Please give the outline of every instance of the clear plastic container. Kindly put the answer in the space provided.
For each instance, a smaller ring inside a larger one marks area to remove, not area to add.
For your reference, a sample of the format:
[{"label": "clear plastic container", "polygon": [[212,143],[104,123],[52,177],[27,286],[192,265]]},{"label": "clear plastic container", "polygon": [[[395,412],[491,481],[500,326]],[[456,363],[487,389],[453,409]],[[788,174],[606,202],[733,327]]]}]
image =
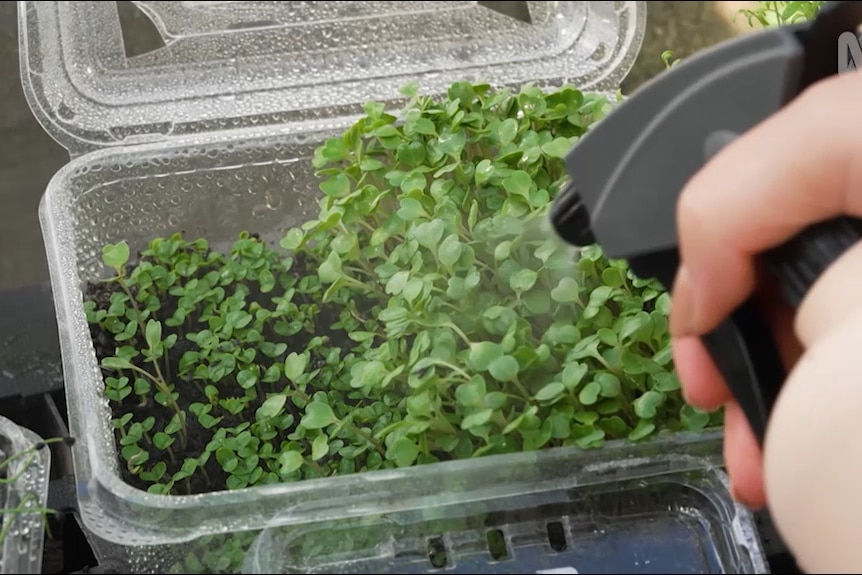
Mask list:
[{"label": "clear plastic container", "polygon": [[444,499],[434,508],[380,514],[356,520],[336,520],[311,527],[274,527],[261,532],[247,553],[244,573],[431,573],[443,570],[452,573],[761,573],[766,572],[760,544],[747,513],[729,497],[727,478],[717,464],[715,435],[705,438],[679,437],[648,449],[615,445],[602,452],[560,453],[539,457],[536,466],[552,473],[543,484],[520,490],[516,496],[448,505]]},{"label": "clear plastic container", "polygon": [[[670,438],[671,446],[609,446],[596,453],[571,449],[485,458],[190,496],[148,494],[122,481],[104,385],[82,303],[84,283],[102,276],[101,249],[106,243],[127,240],[135,253],[153,237],[184,230],[218,245],[249,229],[272,241],[311,216],[319,189],[310,160],[315,148],[353,121],[367,99],[399,104],[398,87],[417,79],[424,93],[441,93],[455,80],[482,80],[497,85],[575,85],[586,91],[611,92],[620,85],[641,46],[646,2],[529,2],[533,23],[529,26],[470,2],[134,2],[153,23],[165,46],[131,58],[125,55],[116,4],[108,2],[20,2],[21,69],[25,93],[37,119],[74,157],[50,182],[40,209],[59,325],[81,516],[101,559],[118,561],[130,572],[232,572],[244,565],[253,572],[289,572],[296,560],[276,554],[261,565],[259,551],[290,525],[293,547],[305,545],[332,522],[346,526],[388,521],[416,523],[418,516],[442,520],[562,501],[568,490],[603,482],[618,491],[625,486],[615,477],[633,471],[630,479],[692,471],[716,491],[700,501],[701,511],[672,507],[656,525],[685,530],[667,534],[714,550],[722,558],[683,568],[713,572],[766,572],[749,514],[731,503],[713,460],[696,457],[717,451],[715,439]],[[395,555],[383,553],[377,563],[323,563],[301,569],[404,569]],[[561,519],[568,529],[582,528],[579,517]],[[678,488],[683,499],[697,490],[685,484]],[[659,502],[644,510],[657,518]],[[205,558],[216,547],[222,555]],[[515,522],[511,529],[532,529]]]},{"label": "clear plastic container", "polygon": [[0,461],[7,462],[0,473],[4,481],[0,486],[0,509],[15,511],[1,513],[0,530],[4,534],[0,548],[0,570],[3,574],[32,573],[41,573],[43,548],[45,532],[45,523],[42,512],[47,503],[51,453],[49,447],[37,448],[43,439],[33,432],[5,418],[0,416]]}]

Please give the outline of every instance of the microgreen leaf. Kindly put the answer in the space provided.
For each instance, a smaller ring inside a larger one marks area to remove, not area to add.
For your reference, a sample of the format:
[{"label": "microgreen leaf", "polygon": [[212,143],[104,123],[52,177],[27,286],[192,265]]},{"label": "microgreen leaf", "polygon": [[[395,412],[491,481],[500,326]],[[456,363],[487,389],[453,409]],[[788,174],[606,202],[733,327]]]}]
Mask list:
[{"label": "microgreen leaf", "polygon": [[461,256],[463,247],[456,234],[451,234],[442,241],[438,248],[437,256],[441,264],[450,269],[454,266]]},{"label": "microgreen leaf", "polygon": [[103,368],[109,369],[113,369],[117,370],[130,369],[133,367],[131,362],[125,359],[117,357],[105,357],[101,363]]},{"label": "microgreen leaf", "polygon": [[578,399],[582,405],[589,406],[593,405],[597,402],[603,387],[597,381],[592,381],[585,385],[581,390],[578,396]]},{"label": "microgreen leaf", "polygon": [[553,382],[546,385],[536,393],[535,398],[537,401],[546,402],[556,399],[564,393],[566,389],[563,383],[559,382]]},{"label": "microgreen leaf", "polygon": [[162,339],[162,325],[159,321],[153,320],[149,320],[146,327],[145,338],[150,349],[157,349]]},{"label": "microgreen leaf", "polygon": [[663,402],[665,397],[662,393],[650,389],[634,401],[634,406],[635,412],[641,419],[650,419],[656,416],[657,411]]},{"label": "microgreen leaf", "polygon": [[629,433],[628,438],[633,441],[638,441],[653,433],[655,429],[655,424],[648,420],[640,420],[635,428]]},{"label": "microgreen leaf", "polygon": [[486,408],[466,416],[462,421],[461,429],[469,429],[485,425],[490,420],[493,415],[494,410],[490,408]]},{"label": "microgreen leaf", "polygon": [[503,356],[504,352],[499,344],[485,341],[471,344],[471,347],[468,361],[472,369],[479,371],[487,371],[493,362]]},{"label": "microgreen leaf", "polygon": [[395,462],[398,467],[406,467],[412,465],[416,459],[419,453],[419,447],[412,441],[405,437],[399,437],[387,451],[387,457]]},{"label": "microgreen leaf", "polygon": [[283,475],[289,475],[299,470],[302,466],[304,462],[303,457],[298,451],[287,451],[286,452],[282,452],[279,458],[280,472]]},{"label": "microgreen leaf", "polygon": [[490,374],[497,380],[503,382],[513,381],[517,377],[519,369],[518,361],[513,357],[509,355],[502,355],[491,362],[488,367]]},{"label": "microgreen leaf", "polygon": [[314,461],[318,461],[327,455],[329,451],[329,445],[327,436],[323,434],[319,435],[313,440],[312,445],[311,459]]},{"label": "microgreen leaf", "polygon": [[330,425],[337,421],[335,416],[330,406],[324,403],[318,402],[312,402],[306,407],[305,414],[302,419],[301,424],[304,428],[312,430],[321,429]]},{"label": "microgreen leaf", "polygon": [[256,374],[252,370],[246,369],[240,371],[237,375],[237,384],[244,389],[248,389],[252,387],[257,383],[258,379]]},{"label": "microgreen leaf", "polygon": [[111,268],[118,270],[123,267],[128,263],[130,255],[130,250],[129,245],[124,240],[116,244],[109,244],[103,247],[102,256],[104,263]]},{"label": "microgreen leaf", "polygon": [[517,292],[525,292],[530,290],[535,284],[538,278],[538,275],[535,271],[527,269],[522,269],[510,276],[509,284],[512,289]]},{"label": "microgreen leaf", "polygon": [[153,443],[158,449],[163,450],[167,448],[175,442],[174,438],[170,436],[163,432],[157,432],[153,437]]},{"label": "microgreen leaf", "polygon": [[291,228],[280,242],[280,246],[285,249],[291,251],[298,249],[301,245],[304,239],[304,234],[302,230],[298,228]]},{"label": "microgreen leaf", "polygon": [[[411,222],[427,215],[423,208],[421,203],[416,198],[402,198],[401,203],[401,207],[397,213],[404,221]],[[411,180],[407,180],[408,184],[406,185],[407,189],[405,192],[412,190],[420,190],[424,189],[425,179],[423,175],[418,174]],[[405,187],[404,182],[401,187]]]},{"label": "microgreen leaf", "polygon": [[269,396],[258,409],[256,414],[258,419],[272,418],[280,414],[287,400],[287,396],[283,394]]},{"label": "microgreen leaf", "polygon": [[445,231],[445,224],[439,219],[421,223],[415,228],[414,235],[421,245],[429,249],[434,249],[438,245],[442,238]]},{"label": "microgreen leaf", "polygon": [[487,159],[482,159],[476,166],[474,170],[474,176],[476,185],[481,186],[490,180],[495,170],[492,162]]},{"label": "microgreen leaf", "polygon": [[478,405],[482,403],[487,393],[486,382],[481,376],[475,376],[469,382],[463,383],[456,388],[456,398],[459,403],[464,406],[470,407]]},{"label": "microgreen leaf", "polygon": [[321,282],[325,284],[330,284],[335,282],[343,275],[342,268],[342,262],[340,256],[333,250],[318,269],[318,276]]},{"label": "microgreen leaf", "polygon": [[569,303],[578,301],[579,295],[579,287],[576,281],[572,278],[567,277],[560,280],[556,287],[551,292],[551,296],[553,300],[559,303]]},{"label": "microgreen leaf", "polygon": [[562,382],[569,391],[574,391],[586,375],[589,369],[587,365],[582,363],[569,363],[564,369],[561,375]]},{"label": "microgreen leaf", "polygon": [[684,405],[681,410],[681,419],[688,430],[698,431],[706,427],[710,421],[710,416],[709,414],[689,405]]},{"label": "microgreen leaf", "polygon": [[295,382],[305,373],[308,361],[308,357],[304,354],[298,354],[295,352],[291,352],[286,358],[284,364],[284,374],[290,381]]},{"label": "microgreen leaf", "polygon": [[329,179],[324,181],[320,184],[320,188],[326,195],[338,198],[346,196],[350,193],[350,182],[346,175],[342,174],[336,174]]},{"label": "microgreen leaf", "polygon": [[532,185],[532,180],[528,173],[522,170],[517,170],[507,177],[503,182],[503,186],[508,193],[519,196],[528,197],[529,192]]},{"label": "microgreen leaf", "polygon": [[518,125],[516,120],[512,118],[506,118],[500,125],[497,136],[499,139],[501,144],[507,144],[512,142],[516,137],[518,130]]},{"label": "microgreen leaf", "polygon": [[618,377],[611,373],[601,373],[596,376],[595,381],[601,387],[600,396],[607,398],[615,398],[620,396],[622,388],[621,383]]}]

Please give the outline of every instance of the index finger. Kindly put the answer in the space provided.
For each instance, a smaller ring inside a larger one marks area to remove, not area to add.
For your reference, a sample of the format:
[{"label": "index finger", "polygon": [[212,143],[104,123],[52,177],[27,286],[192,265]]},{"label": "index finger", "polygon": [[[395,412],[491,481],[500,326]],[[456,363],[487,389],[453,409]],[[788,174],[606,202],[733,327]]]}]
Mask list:
[{"label": "index finger", "polygon": [[751,294],[755,284],[754,256],[789,239],[809,225],[843,214],[862,215],[862,151],[857,148],[862,130],[862,76],[857,72],[829,78],[811,87],[783,109],[726,147],[692,178],[681,194],[677,215],[683,281],[674,286],[671,329],[675,336],[700,335],[713,329]]}]

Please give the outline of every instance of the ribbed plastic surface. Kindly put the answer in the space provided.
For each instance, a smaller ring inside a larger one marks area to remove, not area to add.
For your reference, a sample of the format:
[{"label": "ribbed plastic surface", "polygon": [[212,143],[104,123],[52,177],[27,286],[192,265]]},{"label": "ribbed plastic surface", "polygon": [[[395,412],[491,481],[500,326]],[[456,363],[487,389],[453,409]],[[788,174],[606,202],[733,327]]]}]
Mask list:
[{"label": "ribbed plastic surface", "polygon": [[0,509],[16,511],[4,512],[0,518],[0,528],[5,535],[0,546],[0,574],[31,574],[41,573],[45,525],[40,509],[44,508],[47,502],[50,461],[50,452],[49,448],[35,449],[36,444],[43,440],[39,436],[7,419],[0,416],[0,461],[10,461],[3,468],[2,476],[7,483],[0,485]]},{"label": "ribbed plastic surface", "polygon": [[759,543],[748,514],[729,496],[727,478],[707,453],[714,436],[698,443],[672,442],[662,456],[643,449],[609,448],[607,462],[595,462],[596,454],[580,454],[571,457],[571,483],[508,499],[476,502],[457,510],[438,507],[435,513],[403,513],[367,518],[363,521],[338,521],[307,528],[278,527],[266,530],[257,537],[246,556],[245,573],[432,573],[443,571],[450,573],[767,573]]},{"label": "ribbed plastic surface", "polygon": [[[132,2],[145,17],[131,18],[124,31],[114,2],[27,2],[21,2],[22,74],[32,109],[47,131],[75,155],[95,148],[267,125],[310,122],[325,126],[361,111],[360,105],[367,100],[397,100],[399,86],[418,80],[424,93],[442,92],[455,80],[480,79],[495,84],[519,85],[527,81],[557,85],[566,81],[588,90],[615,90],[628,72],[641,46],[646,2],[528,2],[533,22],[531,26],[468,1],[424,2],[359,1],[355,2],[230,2],[190,1]],[[122,37],[143,38],[142,25],[164,46],[127,58]]]}]

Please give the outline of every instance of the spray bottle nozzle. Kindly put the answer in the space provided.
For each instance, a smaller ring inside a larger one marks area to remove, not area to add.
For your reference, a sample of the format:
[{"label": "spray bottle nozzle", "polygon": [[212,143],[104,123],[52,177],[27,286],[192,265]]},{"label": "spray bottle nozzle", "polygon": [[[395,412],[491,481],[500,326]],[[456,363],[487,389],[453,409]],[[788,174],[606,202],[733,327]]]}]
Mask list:
[{"label": "spray bottle nozzle", "polygon": [[593,234],[590,225],[590,217],[585,206],[577,192],[572,182],[568,182],[562,189],[552,208],[551,215],[551,223],[556,232],[565,242],[578,247],[586,246],[596,243],[596,239]]}]

